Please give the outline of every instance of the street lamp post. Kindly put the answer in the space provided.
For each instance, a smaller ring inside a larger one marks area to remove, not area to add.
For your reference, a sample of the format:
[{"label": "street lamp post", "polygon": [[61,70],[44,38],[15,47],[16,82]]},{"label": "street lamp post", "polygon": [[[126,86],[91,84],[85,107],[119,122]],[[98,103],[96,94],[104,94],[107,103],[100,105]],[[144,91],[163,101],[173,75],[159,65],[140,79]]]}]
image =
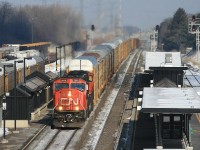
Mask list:
[{"label": "street lamp post", "polygon": [[60,78],[61,76],[61,48],[63,47],[60,47]]},{"label": "street lamp post", "polygon": [[[16,74],[17,70],[16,67],[16,63],[23,63],[23,60],[17,60],[19,61],[14,61],[14,89],[15,87],[14,94],[15,108],[17,107],[16,103],[17,105],[16,94]],[[14,125],[15,131],[12,132],[14,133],[18,133],[20,132],[16,130],[16,113],[17,115],[16,110],[18,109],[15,109],[15,113],[14,116],[15,120],[14,121]]]},{"label": "street lamp post", "polygon": [[63,46],[58,46],[60,47],[56,47],[56,73],[58,71],[57,67],[58,63],[57,65],[57,61],[58,57],[57,59],[58,49],[60,49],[60,77],[61,75],[61,47]]},{"label": "street lamp post", "polygon": [[33,24],[34,18],[32,18],[31,21],[31,42],[33,43],[34,38],[33,40],[34,37],[33,26]]},{"label": "street lamp post", "polygon": [[58,47],[56,47],[56,73],[57,71],[57,51]]},{"label": "street lamp post", "polygon": [[25,63],[26,60],[31,60],[33,58],[31,57],[28,57],[24,58],[24,83],[26,83],[26,77],[25,79],[26,76],[26,72],[25,74],[26,71],[25,66],[26,68]]},{"label": "street lamp post", "polygon": [[3,138],[2,143],[8,143],[8,141],[5,137],[5,132],[6,120],[5,122],[6,118],[6,113],[5,115],[6,111],[5,113],[6,109],[6,92],[5,83],[6,85],[5,80],[6,76],[5,75],[6,71],[5,70],[6,67],[13,67],[13,64],[7,64],[3,66],[4,72],[4,89],[3,104],[3,113],[4,125],[3,129],[4,127],[3,132],[4,130],[3,134]]}]

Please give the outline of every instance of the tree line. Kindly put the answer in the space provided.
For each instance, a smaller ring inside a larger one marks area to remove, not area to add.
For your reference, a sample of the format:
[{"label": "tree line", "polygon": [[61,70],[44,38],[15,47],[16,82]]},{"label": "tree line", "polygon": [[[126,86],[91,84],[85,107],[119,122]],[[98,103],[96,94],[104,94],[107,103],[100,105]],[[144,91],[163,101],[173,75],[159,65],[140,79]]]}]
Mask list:
[{"label": "tree line", "polygon": [[[188,33],[188,17],[192,17],[192,15],[188,15],[183,8],[181,8],[177,9],[177,10],[172,18],[168,18],[163,21],[160,25],[159,32],[159,46],[160,48],[163,43],[163,49],[167,51],[178,50],[178,51],[186,49],[188,47],[193,47],[194,50],[195,48],[195,34],[192,34]],[[200,17],[200,14],[196,14],[195,13],[196,17]]]},{"label": "tree line", "polygon": [[32,6],[28,5],[22,6],[14,6],[7,2],[0,2],[0,44],[10,44],[10,43],[14,44],[18,43],[18,44],[35,42],[48,41],[63,44],[78,40],[80,40],[80,33],[81,23],[82,19],[80,14],[68,6],[63,6],[56,4],[48,5],[42,6],[44,5],[38,5]]}]

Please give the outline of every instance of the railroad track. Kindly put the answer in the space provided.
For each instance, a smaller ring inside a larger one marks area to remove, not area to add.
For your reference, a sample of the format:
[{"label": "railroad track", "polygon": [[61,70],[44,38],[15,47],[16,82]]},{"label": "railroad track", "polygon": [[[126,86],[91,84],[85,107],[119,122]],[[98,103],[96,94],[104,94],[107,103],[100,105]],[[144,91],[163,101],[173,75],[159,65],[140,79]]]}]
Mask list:
[{"label": "railroad track", "polygon": [[52,139],[45,149],[46,150],[50,150],[61,149],[63,150],[68,149],[68,146],[75,135],[75,132],[76,134],[77,130],[69,130],[67,131],[63,130],[59,130],[55,137]]},{"label": "railroad track", "polygon": [[28,140],[26,144],[25,144],[20,148],[23,150],[35,149],[40,150],[54,150],[56,149],[63,150],[67,149],[68,146],[75,135],[75,132],[76,134],[77,130],[64,130],[56,129],[52,130],[49,125],[44,125],[41,129],[37,131],[37,132],[32,138]]},{"label": "railroad track", "polygon": [[106,99],[105,105],[101,108],[101,112],[98,114],[97,118],[94,122],[92,127],[88,134],[90,134],[89,135],[83,145],[82,149],[113,149],[114,145],[115,142],[118,135],[119,124],[120,122],[120,117],[122,114],[124,106],[124,93],[129,89],[130,85],[130,80],[131,82],[133,67],[130,72],[130,70],[128,70],[129,66],[130,66],[134,67],[141,53],[139,50],[137,53],[132,53],[125,63],[121,66],[109,88],[110,92],[102,97],[102,99]]},{"label": "railroad track", "polygon": [[[130,143],[129,142],[130,139],[127,138],[132,138],[128,136],[129,132],[133,132],[133,123],[137,118],[137,110],[138,100],[136,99],[132,100],[128,100],[128,99],[130,92],[128,93],[123,93],[126,95],[125,106],[123,110],[122,117],[121,115],[120,125],[118,130],[118,134],[116,139],[114,149],[121,149],[131,147]],[[138,54],[138,55],[135,65],[134,63],[134,67],[129,67],[129,68],[128,72],[132,73],[132,78],[134,73],[135,74],[137,70],[139,67],[138,63],[140,59],[141,61],[141,55],[142,51],[141,50]],[[129,90],[131,88],[131,83],[129,86]],[[130,82],[132,83],[134,81]],[[128,140],[123,140],[126,139]]]},{"label": "railroad track", "polygon": [[[135,55],[130,64],[127,70],[127,72],[125,72],[125,77],[114,103],[112,107],[112,109],[110,113],[106,123],[105,128],[103,131],[103,133],[100,138],[97,145],[96,149],[101,149],[102,146],[100,145],[105,145],[103,149],[111,149],[116,148],[116,146],[118,142],[120,139],[121,135],[127,135],[129,131],[128,126],[128,122],[131,118],[132,113],[134,114],[135,112],[131,112],[135,110],[130,108],[131,107],[132,107],[134,102],[132,101],[131,105],[128,101],[129,93],[129,91],[131,86],[131,82],[130,82],[133,78],[136,70],[138,66],[138,63],[140,59],[141,55],[143,51],[138,51]],[[105,138],[110,136],[109,135],[112,130],[112,138],[108,139],[111,140],[111,139],[114,141],[110,141],[114,144],[110,144],[106,142]],[[121,118],[118,117],[121,115]],[[107,143],[107,145],[103,144],[106,143]]]}]

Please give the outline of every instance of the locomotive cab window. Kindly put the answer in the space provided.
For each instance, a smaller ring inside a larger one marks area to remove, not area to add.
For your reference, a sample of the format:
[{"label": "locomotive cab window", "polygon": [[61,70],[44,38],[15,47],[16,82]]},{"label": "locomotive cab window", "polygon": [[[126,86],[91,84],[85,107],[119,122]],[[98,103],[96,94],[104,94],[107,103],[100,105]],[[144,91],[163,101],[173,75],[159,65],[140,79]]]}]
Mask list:
[{"label": "locomotive cab window", "polygon": [[89,79],[90,82],[93,81],[93,76],[91,75],[90,74]]},{"label": "locomotive cab window", "polygon": [[69,84],[63,83],[56,83],[55,85],[55,89],[56,91],[60,90],[64,88],[64,89],[69,88]]},{"label": "locomotive cab window", "polygon": [[85,89],[85,84],[81,83],[72,83],[70,86],[70,88],[75,89],[79,89],[77,90],[84,91]]}]

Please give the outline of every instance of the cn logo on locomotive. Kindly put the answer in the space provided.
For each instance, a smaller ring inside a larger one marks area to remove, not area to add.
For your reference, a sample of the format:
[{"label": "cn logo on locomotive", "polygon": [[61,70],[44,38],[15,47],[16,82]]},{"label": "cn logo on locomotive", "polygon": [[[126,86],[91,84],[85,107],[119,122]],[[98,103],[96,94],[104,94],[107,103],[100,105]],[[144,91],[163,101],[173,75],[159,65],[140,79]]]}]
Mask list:
[{"label": "cn logo on locomotive", "polygon": [[79,103],[79,99],[78,98],[75,100],[74,100],[71,98],[61,98],[61,105],[63,105],[70,106],[73,102],[74,105],[78,105]]}]

